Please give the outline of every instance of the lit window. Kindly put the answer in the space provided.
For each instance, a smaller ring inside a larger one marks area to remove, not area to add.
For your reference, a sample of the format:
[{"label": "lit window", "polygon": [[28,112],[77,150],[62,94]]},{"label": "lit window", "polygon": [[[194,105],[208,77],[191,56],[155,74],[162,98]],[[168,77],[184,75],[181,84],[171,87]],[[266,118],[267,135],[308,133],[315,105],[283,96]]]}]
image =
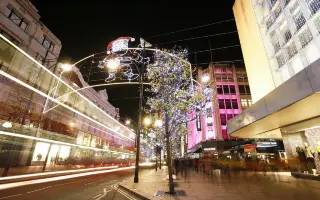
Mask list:
[{"label": "lit window", "polygon": [[247,108],[248,107],[247,100],[245,99],[241,99],[241,104],[242,108]]},{"label": "lit window", "polygon": [[20,27],[21,29],[25,31],[28,25],[25,21],[22,21]]},{"label": "lit window", "polygon": [[249,107],[253,105],[251,104],[253,104],[251,99],[248,99],[248,105]]}]

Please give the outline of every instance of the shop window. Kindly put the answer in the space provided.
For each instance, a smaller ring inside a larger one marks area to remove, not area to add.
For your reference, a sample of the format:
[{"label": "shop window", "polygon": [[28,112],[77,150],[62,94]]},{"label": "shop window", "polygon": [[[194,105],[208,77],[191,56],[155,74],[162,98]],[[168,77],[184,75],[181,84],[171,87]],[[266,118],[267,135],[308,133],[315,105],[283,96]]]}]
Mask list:
[{"label": "shop window", "polygon": [[225,109],[224,99],[223,101],[223,99],[219,99],[219,109]]},{"label": "shop window", "polygon": [[243,109],[244,109],[248,107],[247,100],[245,99],[241,99],[241,105]]},{"label": "shop window", "polygon": [[251,99],[248,99],[248,105],[249,107],[253,104]]},{"label": "shop window", "polygon": [[230,94],[228,85],[224,85],[223,88],[224,95],[225,94]]},{"label": "shop window", "polygon": [[235,86],[233,85],[231,85],[229,86],[230,90],[230,94],[236,94]]},{"label": "shop window", "polygon": [[238,109],[238,104],[236,99],[232,99],[232,108],[234,109]]},{"label": "shop window", "polygon": [[222,86],[221,85],[217,85],[217,93],[219,94],[223,94]]},{"label": "shop window", "polygon": [[226,121],[227,123],[226,119],[226,115],[224,114],[220,114],[220,117],[221,125],[226,125]]},{"label": "shop window", "polygon": [[230,99],[226,99],[225,101],[226,109],[232,109],[231,102],[231,100]]}]

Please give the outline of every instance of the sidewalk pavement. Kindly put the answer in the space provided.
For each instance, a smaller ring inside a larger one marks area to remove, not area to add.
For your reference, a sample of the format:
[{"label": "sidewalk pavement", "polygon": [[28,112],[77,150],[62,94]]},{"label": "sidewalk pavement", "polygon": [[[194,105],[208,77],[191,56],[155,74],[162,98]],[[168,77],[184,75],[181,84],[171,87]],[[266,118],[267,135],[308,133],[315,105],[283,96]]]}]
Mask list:
[{"label": "sidewalk pavement", "polygon": [[297,199],[320,199],[320,185],[318,181],[299,179],[294,178],[288,173],[276,173],[272,172],[268,173],[258,172],[228,172],[224,174],[219,171],[215,171],[209,174],[201,172],[196,172],[190,169],[182,177],[180,173],[174,181],[178,186],[174,190],[185,190],[187,194],[187,197],[179,196],[166,196],[156,197],[154,196],[157,190],[163,190],[168,191],[167,168],[165,166],[157,171],[153,169],[140,173],[139,179],[139,183],[135,183],[130,179],[127,181],[120,184],[120,188],[128,191],[140,199],[163,200],[175,199],[190,200],[273,200],[288,199],[292,200]]}]

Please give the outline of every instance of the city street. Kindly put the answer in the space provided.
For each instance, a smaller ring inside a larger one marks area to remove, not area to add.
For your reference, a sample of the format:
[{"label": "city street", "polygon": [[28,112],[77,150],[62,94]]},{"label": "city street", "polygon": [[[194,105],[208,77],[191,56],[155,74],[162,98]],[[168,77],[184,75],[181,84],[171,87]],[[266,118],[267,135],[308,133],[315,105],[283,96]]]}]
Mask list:
[{"label": "city street", "polygon": [[[123,195],[126,195],[112,189],[112,186],[117,184],[127,179],[128,177],[129,181],[133,181],[134,169],[120,171],[103,174],[82,177],[64,180],[31,185],[1,190],[0,195],[0,199],[21,200],[19,199],[30,200],[35,200],[39,199],[54,200],[58,199],[65,200],[69,200],[73,199],[77,200],[100,199],[111,199],[120,200],[129,199]],[[140,171],[143,173],[143,170]]]}]

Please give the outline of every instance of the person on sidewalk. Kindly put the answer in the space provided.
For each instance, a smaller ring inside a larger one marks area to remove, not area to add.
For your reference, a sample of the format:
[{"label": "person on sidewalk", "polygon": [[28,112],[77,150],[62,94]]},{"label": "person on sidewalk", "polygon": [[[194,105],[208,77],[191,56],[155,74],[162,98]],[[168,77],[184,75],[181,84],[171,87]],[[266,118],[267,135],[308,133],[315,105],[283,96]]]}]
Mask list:
[{"label": "person on sidewalk", "polygon": [[175,159],[174,162],[175,172],[176,176],[178,176],[180,169],[180,161],[177,159]]},{"label": "person on sidewalk", "polygon": [[197,159],[195,159],[194,162],[195,171],[198,172],[199,170],[199,160]]}]

